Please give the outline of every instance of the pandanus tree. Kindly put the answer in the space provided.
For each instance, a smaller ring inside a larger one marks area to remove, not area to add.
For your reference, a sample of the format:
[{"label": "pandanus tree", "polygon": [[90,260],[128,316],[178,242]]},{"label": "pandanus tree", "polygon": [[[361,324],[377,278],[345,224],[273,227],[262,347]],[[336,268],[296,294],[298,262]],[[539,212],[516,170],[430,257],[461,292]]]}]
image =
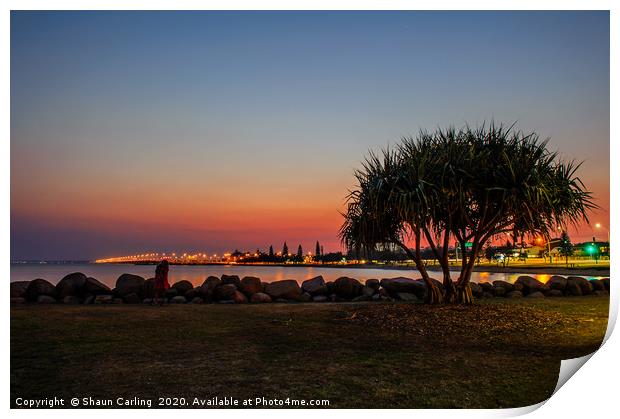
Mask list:
[{"label": "pandanus tree", "polygon": [[[429,290],[427,294],[427,303],[442,303],[443,296],[438,287],[429,276],[422,258],[421,247],[423,236],[423,228],[431,222],[430,210],[434,205],[431,188],[426,189],[426,166],[431,167],[426,150],[420,147],[419,153],[412,153],[407,169],[403,163],[403,151],[400,147],[396,153],[388,149],[382,151],[381,156],[371,153],[362,164],[363,168],[355,172],[358,188],[350,192],[345,220],[340,231],[340,237],[347,248],[360,252],[370,253],[378,244],[392,244],[401,248],[414,262]],[[413,250],[405,243],[412,239],[414,243]],[[405,169],[410,171],[404,177]]]},{"label": "pandanus tree", "polygon": [[[345,220],[340,231],[341,240],[347,247],[360,251],[374,250],[377,245],[389,243],[399,246],[414,262],[428,288],[427,303],[447,302],[472,303],[470,280],[477,257],[488,242],[502,233],[510,233],[516,236],[542,234],[547,236],[557,228],[587,220],[587,211],[595,207],[588,192],[576,173],[579,165],[571,161],[563,163],[535,133],[525,134],[510,127],[491,124],[475,128],[437,130],[432,133],[422,132],[415,138],[406,138],[393,150],[383,150],[380,157],[371,153],[355,173],[359,186],[349,193]],[[443,295],[427,273],[421,250],[422,245],[428,245],[442,268],[444,291]],[[459,245],[462,255],[459,277],[452,280],[448,252],[452,238]]]}]

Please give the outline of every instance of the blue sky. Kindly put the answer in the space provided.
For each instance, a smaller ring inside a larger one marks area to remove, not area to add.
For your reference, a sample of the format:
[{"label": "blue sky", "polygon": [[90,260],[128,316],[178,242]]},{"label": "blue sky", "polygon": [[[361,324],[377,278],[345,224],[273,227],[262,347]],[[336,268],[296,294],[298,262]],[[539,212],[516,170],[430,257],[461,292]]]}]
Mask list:
[{"label": "blue sky", "polygon": [[[604,209],[593,217],[608,226],[609,188],[609,14],[605,12],[13,12],[11,16],[11,106],[12,258],[91,258],[151,250],[190,250],[223,251],[232,248],[279,247],[283,240],[310,248],[318,238],[331,250],[338,247],[336,236],[344,196],[353,183],[352,172],[369,149],[377,149],[424,128],[489,121],[517,122],[518,127],[552,137],[551,147],[559,149],[565,157],[585,160],[581,175]],[[572,234],[585,239],[593,234],[586,226]]]}]

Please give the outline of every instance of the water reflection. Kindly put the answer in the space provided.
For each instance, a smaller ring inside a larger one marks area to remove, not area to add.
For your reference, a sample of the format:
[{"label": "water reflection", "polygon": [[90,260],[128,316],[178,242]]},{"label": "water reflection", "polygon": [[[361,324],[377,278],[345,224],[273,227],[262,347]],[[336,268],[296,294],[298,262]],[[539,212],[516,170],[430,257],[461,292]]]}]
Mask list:
[{"label": "water reflection", "polygon": [[[347,267],[337,268],[281,266],[232,266],[228,265],[208,266],[193,266],[183,265],[170,267],[169,278],[171,283],[181,280],[187,280],[196,285],[201,285],[205,278],[211,275],[218,276],[225,274],[242,276],[255,276],[260,278],[265,282],[287,279],[294,279],[300,282],[318,275],[322,275],[326,281],[334,280],[342,276],[354,277],[361,281],[372,278],[380,279],[400,276],[414,278],[420,278],[416,270],[351,268]],[[133,273],[147,278],[154,277],[155,265],[93,264],[55,265],[25,264],[11,265],[11,281],[30,280],[37,278],[43,278],[55,284],[65,275],[72,272],[81,272],[98,279],[109,286],[113,287],[118,276],[124,273]],[[528,275],[536,278],[545,283],[550,279],[552,275],[546,274],[511,273],[474,272],[471,279],[475,282],[491,282],[497,280],[502,280],[512,283],[521,275]],[[441,272],[431,272],[431,276],[440,279]],[[452,278],[456,279],[459,272],[455,271]],[[586,277],[590,279],[597,279],[602,277]]]}]

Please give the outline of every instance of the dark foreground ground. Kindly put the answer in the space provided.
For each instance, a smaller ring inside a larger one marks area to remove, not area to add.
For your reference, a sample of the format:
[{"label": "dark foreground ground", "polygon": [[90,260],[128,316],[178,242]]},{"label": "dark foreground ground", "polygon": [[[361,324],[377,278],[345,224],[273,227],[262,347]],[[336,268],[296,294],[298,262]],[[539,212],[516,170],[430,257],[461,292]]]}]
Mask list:
[{"label": "dark foreground ground", "polygon": [[488,299],[472,307],[435,307],[403,303],[286,304],[251,305],[183,305],[160,307],[120,305],[98,306],[16,306],[11,308],[11,405],[17,397],[28,398],[58,397],[133,398],[184,397],[206,399],[211,397],[329,399],[331,408],[484,408],[517,407],[537,403],[549,397],[556,385],[561,359],[579,357],[595,351],[602,342],[607,323],[609,299],[597,296],[536,300]]}]

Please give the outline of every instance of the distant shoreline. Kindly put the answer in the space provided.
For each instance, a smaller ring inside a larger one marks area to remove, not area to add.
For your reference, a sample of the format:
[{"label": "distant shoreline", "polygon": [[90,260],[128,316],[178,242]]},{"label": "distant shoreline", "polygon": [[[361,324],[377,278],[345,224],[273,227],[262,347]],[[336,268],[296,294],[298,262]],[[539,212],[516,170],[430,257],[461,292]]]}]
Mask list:
[{"label": "distant shoreline", "polygon": [[[478,272],[501,273],[522,273],[541,274],[572,275],[595,276],[609,276],[610,271],[609,267],[593,268],[574,268],[559,266],[497,266],[476,266],[473,271]],[[411,266],[394,265],[354,264],[345,265],[331,264],[286,264],[282,263],[266,264],[251,264],[237,263],[233,264],[215,263],[185,264],[179,264],[171,263],[171,265],[188,266],[230,266],[273,267],[300,268],[306,267],[327,268],[354,269],[372,269],[393,270],[416,271],[415,267]],[[431,265],[426,268],[432,272],[440,272],[441,268],[437,265]],[[155,265],[156,263],[143,263],[119,263],[117,264],[140,265]],[[452,266],[454,271],[458,270],[459,266]],[[107,263],[101,263],[103,266]]]}]

